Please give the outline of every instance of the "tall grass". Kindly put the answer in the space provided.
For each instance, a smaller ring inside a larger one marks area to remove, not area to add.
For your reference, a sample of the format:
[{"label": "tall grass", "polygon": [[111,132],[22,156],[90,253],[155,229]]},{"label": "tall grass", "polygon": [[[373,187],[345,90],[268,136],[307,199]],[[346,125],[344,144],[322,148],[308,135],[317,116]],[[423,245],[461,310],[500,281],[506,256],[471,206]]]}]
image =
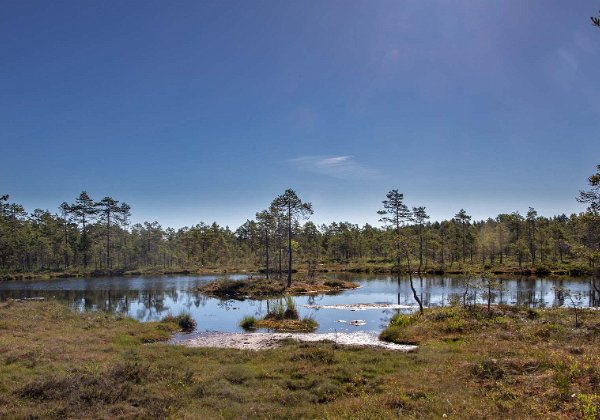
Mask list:
[{"label": "tall grass", "polygon": [[299,314],[296,306],[294,301],[292,297],[289,296],[284,299],[286,300],[280,299],[273,302],[269,311],[265,317],[265,319],[280,320],[288,319],[295,320],[299,319]]},{"label": "tall grass", "polygon": [[242,328],[246,330],[253,330],[257,328],[256,324],[257,324],[258,320],[255,317],[251,316],[246,316],[240,321],[239,326]]}]

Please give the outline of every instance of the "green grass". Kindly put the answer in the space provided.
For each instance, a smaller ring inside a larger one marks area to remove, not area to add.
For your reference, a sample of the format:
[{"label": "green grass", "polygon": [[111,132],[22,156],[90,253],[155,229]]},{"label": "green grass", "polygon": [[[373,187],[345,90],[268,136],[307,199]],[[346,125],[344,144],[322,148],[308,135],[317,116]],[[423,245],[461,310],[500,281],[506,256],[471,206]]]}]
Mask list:
[{"label": "green grass", "polygon": [[531,312],[520,308],[496,308],[492,317],[481,308],[465,314],[461,308],[431,309],[407,322],[396,320],[396,327],[404,328],[406,337],[420,342],[419,352],[406,354],[377,349],[341,347],[330,343],[301,343],[286,340],[280,348],[262,351],[179,347],[161,342],[180,326],[174,322],[140,323],[125,317],[96,313],[78,314],[54,302],[16,302],[0,305],[0,418],[353,418],[440,418],[445,414],[450,418],[591,418],[598,414],[600,374],[600,312],[584,310],[581,328],[575,328],[571,310],[543,310]]},{"label": "green grass", "polygon": [[251,316],[246,316],[240,321],[239,326],[242,328],[246,330],[252,330],[257,328],[256,324],[257,324],[258,320],[255,317]]},{"label": "green grass", "polygon": [[181,330],[188,333],[194,331],[196,327],[196,321],[192,318],[190,314],[183,312],[177,316],[169,315],[167,317],[163,318],[162,322],[173,323],[177,324]]},{"label": "green grass", "polygon": [[282,299],[272,302],[269,312],[261,320],[251,316],[247,316],[242,319],[239,324],[244,330],[253,330],[259,328],[264,328],[278,332],[310,332],[316,330],[319,325],[314,319],[307,317],[300,319],[297,309],[292,297],[288,296]]}]

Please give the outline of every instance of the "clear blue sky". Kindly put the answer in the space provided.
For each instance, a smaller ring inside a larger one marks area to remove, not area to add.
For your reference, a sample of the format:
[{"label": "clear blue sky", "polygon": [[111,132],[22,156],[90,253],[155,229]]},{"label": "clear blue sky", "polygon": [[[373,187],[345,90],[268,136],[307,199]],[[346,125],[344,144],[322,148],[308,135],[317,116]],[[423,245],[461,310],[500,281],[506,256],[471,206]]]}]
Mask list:
[{"label": "clear blue sky", "polygon": [[463,207],[477,219],[534,206],[543,215],[583,210],[574,198],[600,160],[600,29],[592,27],[589,17],[600,10],[599,1],[389,1],[56,1],[2,0],[0,22],[0,189],[31,211],[36,207],[54,210],[63,201],[71,201],[84,188],[96,199],[108,195],[131,204],[134,221],[153,220],[174,227],[214,221],[236,227],[290,186],[314,206],[316,223],[338,220],[375,223],[385,193],[394,187],[405,193],[407,205],[425,205],[435,219],[449,218]]}]

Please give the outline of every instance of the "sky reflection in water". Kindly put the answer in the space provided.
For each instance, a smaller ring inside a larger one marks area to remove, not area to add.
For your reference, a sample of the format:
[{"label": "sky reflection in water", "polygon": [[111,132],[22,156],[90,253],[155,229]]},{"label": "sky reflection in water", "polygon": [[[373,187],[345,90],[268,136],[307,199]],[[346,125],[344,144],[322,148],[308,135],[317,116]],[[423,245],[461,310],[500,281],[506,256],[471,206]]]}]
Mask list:
[{"label": "sky reflection in water", "polygon": [[[0,301],[12,298],[41,297],[58,300],[77,310],[95,311],[99,310],[126,314],[142,321],[157,320],[169,314],[189,312],[198,323],[197,331],[241,331],[238,325],[241,318],[246,315],[263,316],[267,313],[267,301],[255,300],[238,301],[208,298],[195,290],[200,284],[213,280],[218,276],[161,276],[157,277],[82,278],[35,281],[13,281],[0,283]],[[332,305],[358,303],[399,303],[405,305],[414,305],[408,277],[397,278],[384,275],[345,274],[328,275],[358,282],[362,287],[335,295],[301,296],[294,298],[301,315],[313,317],[320,325],[318,332],[379,331],[386,325],[396,309],[374,309],[362,311],[304,308],[304,304],[321,305]],[[562,286],[582,295],[579,304],[584,307],[599,305],[598,297],[593,295],[589,279],[552,280],[540,278],[503,279],[503,290],[493,294],[493,303],[519,304],[539,307],[562,306],[571,303],[555,292],[554,286]],[[412,278],[425,306],[444,305],[453,297],[461,296],[464,291],[463,283],[459,277],[428,276]],[[352,326],[340,321],[365,320],[365,326]],[[246,275],[230,275],[234,279],[244,279]]]}]

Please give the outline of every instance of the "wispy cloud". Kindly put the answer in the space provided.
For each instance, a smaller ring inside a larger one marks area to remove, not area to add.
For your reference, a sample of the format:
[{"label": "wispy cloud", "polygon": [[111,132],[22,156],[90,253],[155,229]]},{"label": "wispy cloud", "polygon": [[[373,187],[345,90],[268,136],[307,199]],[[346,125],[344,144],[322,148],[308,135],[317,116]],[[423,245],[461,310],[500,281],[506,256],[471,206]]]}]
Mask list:
[{"label": "wispy cloud", "polygon": [[340,179],[367,179],[380,178],[381,174],[378,171],[358,162],[351,156],[304,156],[288,160],[303,171],[329,176]]}]

